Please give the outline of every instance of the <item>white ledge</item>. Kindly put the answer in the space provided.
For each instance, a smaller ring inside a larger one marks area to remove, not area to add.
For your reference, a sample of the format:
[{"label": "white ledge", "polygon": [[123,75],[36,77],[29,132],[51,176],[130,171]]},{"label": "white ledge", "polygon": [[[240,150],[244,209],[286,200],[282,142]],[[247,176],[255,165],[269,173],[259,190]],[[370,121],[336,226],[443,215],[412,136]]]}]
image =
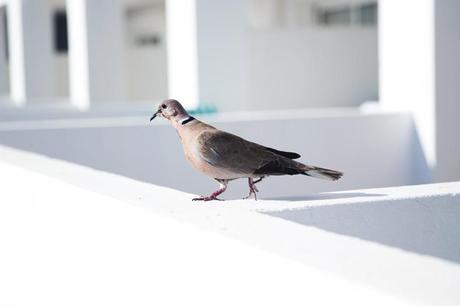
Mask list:
[{"label": "white ledge", "polygon": [[0,146],[0,181],[5,188],[0,195],[0,243],[3,247],[0,258],[0,288],[4,289],[0,303],[61,305],[70,302],[81,304],[143,305],[161,301],[165,304],[199,302],[206,304],[323,304],[353,303],[359,305],[419,304],[454,305],[459,303],[460,263],[460,182],[453,183],[374,189],[307,195],[303,198],[276,200],[241,200],[205,203],[191,202],[193,195],[25,152]]}]

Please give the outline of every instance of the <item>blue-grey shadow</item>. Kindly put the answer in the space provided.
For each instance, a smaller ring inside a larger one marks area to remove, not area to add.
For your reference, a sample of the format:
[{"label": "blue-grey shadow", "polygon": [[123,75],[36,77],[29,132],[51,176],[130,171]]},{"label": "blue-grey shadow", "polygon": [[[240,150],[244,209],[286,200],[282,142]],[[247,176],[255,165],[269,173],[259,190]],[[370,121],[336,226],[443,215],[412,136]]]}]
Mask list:
[{"label": "blue-grey shadow", "polygon": [[411,120],[410,134],[411,132],[410,143],[411,169],[411,176],[416,184],[424,184],[432,182],[432,172],[428,163],[423,147],[421,143],[420,137],[413,118]]},{"label": "blue-grey shadow", "polygon": [[447,196],[400,200],[384,200],[377,202],[323,206],[318,207],[312,206],[296,209],[265,212],[261,213],[291,221],[306,226],[311,226],[334,233],[355,237],[417,253],[436,257],[460,264],[460,201],[447,194]]},{"label": "blue-grey shadow", "polygon": [[264,198],[264,200],[288,201],[312,201],[318,200],[341,199],[351,198],[374,197],[379,197],[387,195],[385,194],[374,193],[352,192],[335,192],[333,193],[311,194],[310,195],[300,196],[284,197],[280,197]]}]

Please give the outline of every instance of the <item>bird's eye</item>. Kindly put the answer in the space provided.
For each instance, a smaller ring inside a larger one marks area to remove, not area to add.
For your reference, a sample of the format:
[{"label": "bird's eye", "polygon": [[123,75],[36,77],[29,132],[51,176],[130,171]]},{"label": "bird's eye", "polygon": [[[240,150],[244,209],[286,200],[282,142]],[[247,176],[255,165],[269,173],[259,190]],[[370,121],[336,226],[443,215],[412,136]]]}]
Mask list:
[{"label": "bird's eye", "polygon": [[160,106],[164,109],[166,109],[168,107],[164,104],[163,104]]}]

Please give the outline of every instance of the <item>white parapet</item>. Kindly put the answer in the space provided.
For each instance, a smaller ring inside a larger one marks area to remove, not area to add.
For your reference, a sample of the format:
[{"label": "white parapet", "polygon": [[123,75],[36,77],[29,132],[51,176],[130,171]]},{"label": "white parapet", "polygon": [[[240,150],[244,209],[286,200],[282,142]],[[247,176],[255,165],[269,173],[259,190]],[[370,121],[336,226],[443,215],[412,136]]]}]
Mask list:
[{"label": "white parapet", "polygon": [[310,194],[300,201],[238,201],[195,203],[191,201],[193,195],[25,152],[1,147],[0,152],[0,184],[7,187],[0,194],[0,293],[0,303],[20,305],[62,305],[70,301],[75,304],[146,305],[158,304],[165,305],[191,304],[210,305],[260,304],[265,305],[422,305],[457,305],[460,301],[460,240],[458,234],[460,230],[460,183],[359,190],[336,193]]},{"label": "white parapet", "polygon": [[[282,110],[259,112],[230,113],[198,118],[218,128],[241,136],[249,140],[282,150],[297,152],[303,156],[298,160],[305,163],[343,171],[346,175],[339,181],[333,182],[301,176],[271,177],[261,182],[260,189],[263,198],[302,196],[307,192],[332,191],[428,183],[430,174],[423,157],[411,116],[406,113],[364,113],[350,109],[323,110]],[[17,148],[31,151],[85,165],[101,170],[124,175],[136,179],[189,192],[205,193],[215,188],[216,182],[196,172],[187,164],[177,135],[172,127],[162,119],[149,123],[151,110],[145,110],[143,116],[119,118],[115,117],[97,118],[90,111],[85,119],[74,119],[51,114],[36,118],[48,118],[52,120],[13,121],[0,123],[0,143]],[[225,195],[230,198],[241,197],[247,193],[247,182],[239,180],[231,183]],[[12,120],[19,117],[10,117],[3,112],[0,116]]]}]

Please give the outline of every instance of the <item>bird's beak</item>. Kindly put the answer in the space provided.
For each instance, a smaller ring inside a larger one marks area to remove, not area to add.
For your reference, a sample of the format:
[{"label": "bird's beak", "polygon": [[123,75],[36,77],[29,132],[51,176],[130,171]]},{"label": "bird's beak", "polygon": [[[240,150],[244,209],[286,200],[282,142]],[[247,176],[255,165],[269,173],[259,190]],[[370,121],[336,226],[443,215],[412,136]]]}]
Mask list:
[{"label": "bird's beak", "polygon": [[159,111],[158,111],[152,115],[150,119],[150,121],[151,121],[156,118],[157,114],[158,116]]}]

